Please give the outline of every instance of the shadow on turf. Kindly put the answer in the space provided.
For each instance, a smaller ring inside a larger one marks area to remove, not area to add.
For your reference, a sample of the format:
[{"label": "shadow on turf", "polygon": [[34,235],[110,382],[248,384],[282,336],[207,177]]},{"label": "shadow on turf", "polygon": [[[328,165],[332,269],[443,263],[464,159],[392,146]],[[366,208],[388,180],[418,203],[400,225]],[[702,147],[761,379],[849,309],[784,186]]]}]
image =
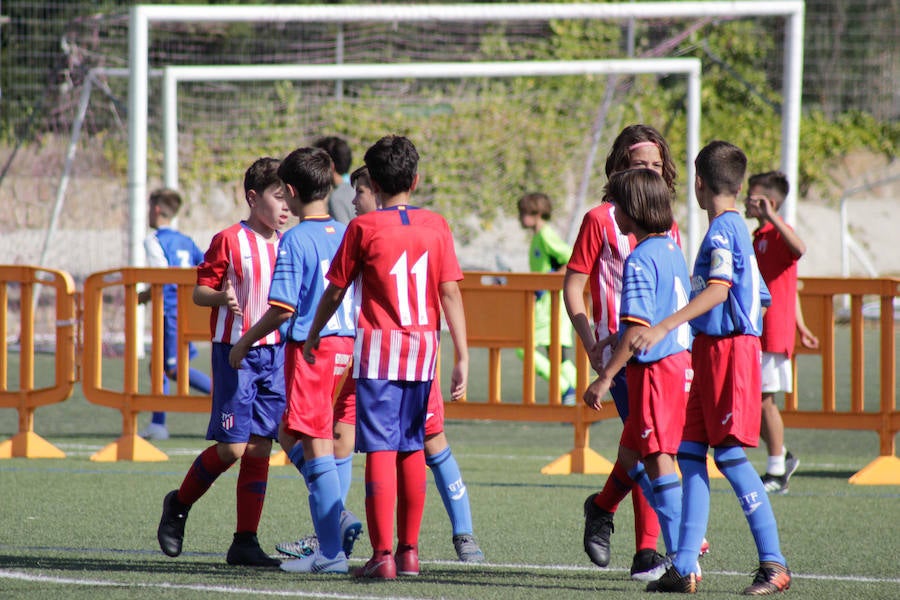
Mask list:
[{"label": "shadow on turf", "polygon": [[[211,576],[233,577],[236,569],[251,569],[250,567],[236,567],[225,564],[224,558],[214,561],[181,561],[164,559],[132,560],[126,561],[108,558],[63,557],[53,556],[12,555],[0,555],[0,568],[39,569],[43,571],[78,572],[127,572],[132,573],[139,572],[151,574],[187,574],[191,575],[204,574]],[[263,572],[263,568],[251,570]],[[272,568],[264,571],[273,572]]]}]

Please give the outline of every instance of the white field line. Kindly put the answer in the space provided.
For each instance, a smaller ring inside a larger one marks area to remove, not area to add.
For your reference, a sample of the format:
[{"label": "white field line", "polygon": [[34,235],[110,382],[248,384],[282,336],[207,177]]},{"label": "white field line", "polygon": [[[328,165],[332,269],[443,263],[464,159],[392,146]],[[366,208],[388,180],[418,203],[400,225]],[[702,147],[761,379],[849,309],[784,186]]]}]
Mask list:
[{"label": "white field line", "polygon": [[412,597],[388,597],[301,591],[303,590],[280,590],[253,588],[242,588],[229,586],[196,584],[146,583],[130,583],[118,582],[100,579],[89,579],[54,577],[0,569],[0,579],[7,579],[35,583],[97,587],[111,587],[149,589],[212,592],[223,594],[237,594],[251,596],[267,596],[297,598],[307,598],[345,600],[418,600]]},{"label": "white field line", "polygon": [[[219,591],[230,593],[246,593],[250,590],[225,586],[209,586],[198,584],[140,583],[126,583],[107,580],[95,580],[52,577],[23,572],[0,569],[0,579],[9,579],[70,585],[95,585],[150,588],[155,587],[177,589]],[[551,572],[589,572],[600,573],[596,567],[579,565],[545,565],[510,563],[480,563],[477,569],[514,570],[521,570]],[[900,577],[881,577],[792,572],[792,576],[797,579],[857,583],[900,584]],[[327,594],[280,590],[252,590],[253,592],[268,595],[278,595],[302,597],[366,599],[370,596]],[[456,567],[462,570],[468,570],[472,566],[454,561],[433,560],[429,561],[422,560],[421,565],[439,565],[443,567]],[[745,578],[748,574],[744,571],[704,570],[704,575],[715,575]],[[602,573],[627,572],[626,568],[611,567],[603,570]],[[82,549],[71,548],[72,552],[106,552],[102,549]],[[116,554],[131,553],[128,551],[116,550]],[[137,554],[146,554],[148,551],[133,551]],[[14,548],[8,545],[1,545],[7,549]],[[54,550],[67,551],[63,547]]]}]

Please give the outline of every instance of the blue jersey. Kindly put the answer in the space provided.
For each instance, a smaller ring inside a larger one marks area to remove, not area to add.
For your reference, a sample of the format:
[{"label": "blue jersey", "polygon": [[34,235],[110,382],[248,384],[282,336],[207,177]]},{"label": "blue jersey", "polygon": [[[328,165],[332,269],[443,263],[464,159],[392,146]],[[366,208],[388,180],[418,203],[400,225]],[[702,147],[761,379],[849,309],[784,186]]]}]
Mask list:
[{"label": "blue jersey", "polygon": [[[145,240],[148,266],[153,267],[163,267],[194,268],[203,261],[204,254],[190,237],[174,229],[164,227],[156,230]],[[163,287],[163,293],[164,313],[175,314],[177,307],[177,286],[173,284],[168,284]]]},{"label": "blue jersey", "polygon": [[[627,258],[624,265],[620,312],[620,324],[625,325],[635,325],[654,326],[687,304],[689,280],[688,269],[681,250],[674,240],[666,234],[647,236],[635,248]],[[685,323],[671,331],[658,343],[643,354],[634,355],[634,359],[642,363],[650,363],[691,348],[692,338],[689,325]]]},{"label": "blue jersey", "polygon": [[716,336],[726,336],[740,334],[760,336],[762,332],[762,307],[771,304],[771,296],[760,274],[751,240],[746,225],[738,212],[731,208],[713,219],[703,240],[695,262],[691,283],[691,299],[709,285],[726,285],[729,290],[727,300],[706,313],[692,320],[691,324],[695,332]]},{"label": "blue jersey", "polygon": [[[280,243],[268,298],[269,304],[287,309],[293,313],[283,333],[289,341],[303,342],[307,339],[316,309],[327,283],[325,277],[335,253],[343,237],[346,226],[328,216],[318,217],[307,217],[284,234]],[[352,289],[345,296],[342,304],[322,330],[320,336],[355,336],[355,321],[352,308]]]}]

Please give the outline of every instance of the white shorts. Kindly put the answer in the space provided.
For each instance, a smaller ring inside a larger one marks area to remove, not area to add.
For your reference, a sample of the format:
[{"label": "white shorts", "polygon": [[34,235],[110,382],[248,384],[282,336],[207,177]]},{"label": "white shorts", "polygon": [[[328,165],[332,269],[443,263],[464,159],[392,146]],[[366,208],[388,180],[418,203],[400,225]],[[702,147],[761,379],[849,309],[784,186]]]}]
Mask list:
[{"label": "white shorts", "polygon": [[792,373],[792,361],[785,354],[779,353],[775,353],[763,352],[761,367],[762,367],[761,387],[763,393],[788,392],[792,391],[793,376]]}]

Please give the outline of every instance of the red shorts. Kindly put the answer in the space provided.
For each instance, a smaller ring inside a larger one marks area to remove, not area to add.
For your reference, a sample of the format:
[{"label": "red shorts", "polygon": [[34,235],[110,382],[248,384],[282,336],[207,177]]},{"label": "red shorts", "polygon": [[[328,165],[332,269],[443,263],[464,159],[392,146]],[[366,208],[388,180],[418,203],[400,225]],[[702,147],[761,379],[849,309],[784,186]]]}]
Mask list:
[{"label": "red shorts", "polygon": [[736,438],[743,446],[756,447],[759,439],[761,410],[761,352],[759,338],[751,335],[740,335],[725,337],[717,337],[701,334],[695,337],[692,348],[692,362],[694,373],[694,382],[688,400],[683,439],[707,444],[716,448],[729,436]]},{"label": "red shorts", "polygon": [[691,355],[687,350],[648,364],[633,362],[627,365],[626,372],[629,401],[629,411],[620,440],[621,445],[637,452],[643,457],[657,453],[676,454],[681,441],[685,420],[685,410],[693,376],[691,368]]},{"label": "red shorts", "polygon": [[[334,421],[354,425],[356,421],[356,381],[351,377],[347,377],[334,404]],[[444,407],[439,382],[436,378],[432,385],[428,401],[425,425],[425,436],[428,437],[443,432],[444,426]]]},{"label": "red shorts", "polygon": [[282,418],[285,429],[314,438],[325,439],[333,439],[333,414],[332,401],[334,390],[350,361],[353,351],[354,339],[350,337],[329,336],[321,338],[319,348],[315,353],[316,361],[311,365],[303,359],[303,343],[289,342],[285,343],[285,378],[287,402]]}]

